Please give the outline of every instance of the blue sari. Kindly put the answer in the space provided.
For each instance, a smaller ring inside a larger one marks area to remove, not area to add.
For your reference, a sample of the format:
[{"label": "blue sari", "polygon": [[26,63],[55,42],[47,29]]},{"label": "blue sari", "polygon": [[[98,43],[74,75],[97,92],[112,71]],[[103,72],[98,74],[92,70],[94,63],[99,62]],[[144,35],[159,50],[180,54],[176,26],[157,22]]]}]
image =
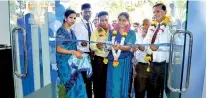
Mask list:
[{"label": "blue sari", "polygon": [[[132,63],[131,61],[132,57],[132,53],[129,51],[122,51],[120,56],[119,59],[119,65],[116,67],[113,66],[113,60],[114,60],[112,52],[109,53],[108,58],[109,59],[107,73],[107,81],[106,94],[106,98],[128,98],[128,94],[130,85],[130,80],[132,69]],[[124,44],[127,45],[127,43],[129,43],[134,44],[136,40],[135,32],[134,31],[130,30],[125,40]],[[121,39],[122,35],[118,32],[116,37],[115,40],[116,41],[119,43],[121,42]],[[112,32],[110,32],[109,41],[111,41],[112,37]]]},{"label": "blue sari", "polygon": [[[57,63],[58,71],[60,79],[60,84],[64,84],[68,98],[87,98],[87,94],[86,92],[84,82],[81,73],[79,72],[78,71],[73,74],[71,74],[71,69],[69,64],[68,61],[72,55],[70,54],[63,54],[57,53],[56,55],[56,59]],[[76,38],[73,32],[70,32],[63,27],[65,26],[63,26],[59,28],[57,32],[56,43],[57,46],[61,46],[63,49],[70,50],[77,50],[76,46],[76,42],[68,41],[65,40],[76,40]]]}]

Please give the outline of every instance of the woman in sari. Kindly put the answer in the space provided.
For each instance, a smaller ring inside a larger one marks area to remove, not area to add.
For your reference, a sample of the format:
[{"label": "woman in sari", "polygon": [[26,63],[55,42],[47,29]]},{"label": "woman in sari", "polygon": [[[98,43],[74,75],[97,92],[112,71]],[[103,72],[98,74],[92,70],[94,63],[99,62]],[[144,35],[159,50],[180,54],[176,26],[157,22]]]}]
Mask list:
[{"label": "woman in sari", "polygon": [[63,92],[64,91],[65,91],[67,98],[87,98],[87,95],[81,73],[77,72],[75,74],[71,74],[72,69],[68,66],[72,66],[73,65],[69,65],[68,61],[71,56],[74,55],[78,58],[82,58],[82,53],[76,49],[76,42],[68,40],[76,40],[76,38],[73,32],[70,28],[75,22],[76,18],[76,12],[72,10],[67,10],[65,13],[65,17],[63,23],[63,25],[58,29],[56,39],[56,52],[57,50],[56,58],[58,70],[58,72],[60,80],[60,84],[62,84],[64,88]]},{"label": "woman in sari", "polygon": [[108,61],[107,77],[107,81],[106,98],[128,98],[128,94],[130,86],[130,81],[132,69],[132,63],[131,61],[132,57],[132,53],[130,52],[131,46],[130,48],[130,44],[134,44],[136,40],[135,32],[131,30],[130,29],[129,21],[129,17],[128,13],[124,12],[123,12],[119,14],[118,19],[118,23],[114,29],[110,34],[109,39],[112,43],[112,49],[108,57],[109,63]]}]

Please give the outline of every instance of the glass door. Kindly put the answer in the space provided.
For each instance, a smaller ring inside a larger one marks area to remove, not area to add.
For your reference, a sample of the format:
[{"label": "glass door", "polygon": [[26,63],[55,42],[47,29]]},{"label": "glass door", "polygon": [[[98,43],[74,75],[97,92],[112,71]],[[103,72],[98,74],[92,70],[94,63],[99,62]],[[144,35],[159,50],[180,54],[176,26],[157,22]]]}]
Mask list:
[{"label": "glass door", "polygon": [[[14,74],[15,96],[17,98],[23,98],[29,96],[34,93],[52,83],[52,81],[55,81],[57,77],[55,54],[55,32],[54,22],[56,20],[54,12],[55,5],[55,1],[44,1],[22,0],[24,1],[16,0],[9,1],[10,17],[10,24],[11,40],[13,60]],[[52,96],[54,92],[50,92]],[[43,98],[49,98],[48,96]],[[32,98],[31,96],[27,98]],[[45,94],[50,94],[46,93]]]},{"label": "glass door", "polygon": [[[57,75],[56,60],[55,56],[56,52],[55,46],[55,33],[62,23],[65,10],[72,8],[79,12],[81,3],[76,0],[71,0],[70,2],[63,0],[60,1],[56,0],[42,0],[44,1],[36,0],[9,0],[10,22],[10,28],[12,43],[12,50],[14,66],[14,70],[15,90],[16,98],[33,98],[29,96],[33,95],[32,94],[46,91],[41,89],[43,89],[57,80]],[[183,57],[185,51],[184,47],[188,41],[186,37],[188,35],[186,32],[184,33],[175,34],[173,42],[171,54],[173,54],[169,68],[166,80],[165,91],[166,98],[179,98],[180,94],[177,89],[180,88],[184,78],[182,72],[184,68]],[[185,2],[186,0],[180,2],[172,0],[167,1],[163,0],[149,0],[149,2],[145,2],[139,1],[134,7],[139,10],[132,10],[128,9],[127,11],[131,10],[130,14],[135,17],[134,22],[139,21],[135,19],[137,16],[141,16],[140,21],[145,18],[151,19],[153,13],[146,15],[138,12],[142,11],[146,11],[149,4],[152,8],[152,2],[159,1],[166,1],[164,2],[168,7],[169,11],[169,15],[176,19],[177,23],[176,28],[179,29],[185,29],[185,14],[182,10],[186,9]],[[88,0],[92,5],[96,5],[93,11],[95,16],[96,13],[100,11],[99,7],[103,8],[100,2],[91,2],[95,0]],[[116,6],[111,5],[107,3],[103,5],[110,5],[105,8],[108,12],[113,12],[114,6],[118,15],[120,8],[116,8]],[[56,90],[53,90],[46,93],[42,93],[40,94],[51,95],[50,97],[46,97],[40,96],[40,98],[55,98]],[[116,20],[117,15],[113,13],[111,17],[115,17]],[[112,0],[110,4],[116,4]],[[143,3],[144,6],[138,5]],[[177,88],[175,90],[171,88]],[[119,2],[118,0],[114,1]]]},{"label": "glass door", "polygon": [[[178,23],[180,22],[176,20],[176,24],[172,26],[175,27],[176,27],[176,31],[173,32],[171,38],[169,56],[170,56],[168,65],[166,68],[165,80],[164,89],[164,98],[181,98],[182,94],[188,89],[189,85],[190,75],[191,61],[192,51],[193,41],[193,37],[192,33],[187,30],[187,25],[188,5],[188,1],[186,1],[185,3],[184,1],[185,9],[184,11],[187,13],[183,14],[186,16],[182,24]],[[170,6],[173,6],[173,2],[172,5]],[[183,13],[183,10],[182,11]]]},{"label": "glass door", "polygon": [[[192,52],[193,40],[193,36],[191,32],[184,30],[176,30],[171,37],[170,50],[170,54],[169,64],[167,68],[166,67],[165,85],[165,92],[164,90],[165,95],[164,98],[181,98],[181,94],[185,92],[189,87],[190,74],[191,62]],[[185,73],[187,74],[184,74]]]}]

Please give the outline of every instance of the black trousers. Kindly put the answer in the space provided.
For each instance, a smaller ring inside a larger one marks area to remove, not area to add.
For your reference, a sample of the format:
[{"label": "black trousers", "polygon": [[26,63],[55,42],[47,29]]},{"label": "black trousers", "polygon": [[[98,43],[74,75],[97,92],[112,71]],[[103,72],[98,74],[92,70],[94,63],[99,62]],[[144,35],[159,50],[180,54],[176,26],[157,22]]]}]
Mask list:
[{"label": "black trousers", "polygon": [[87,76],[86,72],[81,72],[82,74],[83,79],[86,86],[86,90],[88,98],[92,98],[92,83],[91,78],[87,78]]},{"label": "black trousers", "polygon": [[93,81],[94,93],[94,97],[97,98],[105,98],[106,86],[107,70],[107,64],[104,64],[103,62],[104,58],[103,57],[95,56],[94,55],[94,59],[93,74]]},{"label": "black trousers", "polygon": [[164,85],[165,73],[165,67],[166,67],[169,65],[165,62],[158,63],[156,62],[152,62],[150,66],[151,68],[151,70],[149,76],[149,87],[148,91],[147,98],[163,98]]},{"label": "black trousers", "polygon": [[[86,86],[86,90],[88,97],[88,98],[92,98],[92,78],[94,77],[88,78],[87,77],[87,72],[81,72],[84,82]],[[90,52],[86,54],[90,54],[89,55],[91,59],[91,64],[93,68],[93,56],[92,52]]]},{"label": "black trousers", "polygon": [[145,93],[147,90],[149,82],[148,77],[149,79],[149,72],[146,71],[148,66],[148,65],[147,63],[143,63],[139,62],[136,66],[135,68],[136,74],[134,78],[134,83],[135,97],[138,98],[145,98]]}]

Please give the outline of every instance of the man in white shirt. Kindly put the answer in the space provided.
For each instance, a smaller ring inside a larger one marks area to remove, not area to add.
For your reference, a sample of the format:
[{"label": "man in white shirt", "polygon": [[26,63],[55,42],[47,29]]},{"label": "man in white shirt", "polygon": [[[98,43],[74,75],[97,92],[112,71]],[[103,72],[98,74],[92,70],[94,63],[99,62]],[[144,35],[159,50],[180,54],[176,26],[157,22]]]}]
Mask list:
[{"label": "man in white shirt", "polygon": [[[129,93],[129,97],[133,96],[132,95],[131,90],[132,92],[133,79],[133,75],[135,71],[133,70],[135,69],[134,66],[136,65],[135,62],[134,58],[132,58],[132,62],[133,66],[131,76],[132,76],[130,80],[130,86]],[[138,22],[134,22],[136,23],[133,23],[133,30],[135,31],[136,35],[136,40],[138,38],[137,35],[137,34],[141,32],[140,28],[140,24]]]},{"label": "man in white shirt", "polygon": [[[84,40],[89,41],[90,39],[91,32],[93,31],[92,24],[90,20],[91,16],[91,5],[88,3],[86,3],[81,6],[81,13],[82,17],[79,22],[78,22],[74,25],[73,30],[78,41],[79,40]],[[82,72],[83,78],[86,85],[86,87],[88,98],[92,98],[92,80],[87,78],[86,77],[86,72]],[[90,55],[91,59],[93,58],[92,56],[92,52],[90,50],[89,46],[90,46],[88,42],[78,42],[77,49],[81,50],[81,51]]]},{"label": "man in white shirt", "polygon": [[[162,98],[163,96],[164,83],[165,73],[165,67],[167,67],[169,59],[169,47],[163,46],[159,46],[151,45],[148,47],[144,47],[140,46],[139,49],[143,51],[146,50],[148,55],[151,55],[152,61],[150,64],[149,83],[149,88],[147,93],[148,98]],[[155,44],[166,43],[170,43],[170,39],[172,31],[173,31],[172,28],[170,20],[165,26],[162,24],[167,22],[163,20],[167,20],[166,15],[166,7],[164,4],[160,3],[159,3],[153,6],[153,8],[154,18],[157,23],[155,27],[151,25],[145,38],[144,41],[145,44]]]},{"label": "man in white shirt", "polygon": [[[147,72],[147,67],[149,66],[147,62],[145,61],[146,53],[145,51],[138,50],[138,47],[136,46],[134,46],[134,52],[135,50],[134,54],[135,68],[135,70],[134,68],[135,72],[134,82],[135,96],[137,98],[145,98],[145,93],[147,89],[148,83],[148,78],[149,72]],[[145,35],[147,34],[148,29],[150,25],[150,20],[148,19],[144,19],[143,22],[142,26],[142,30],[138,30],[140,31],[136,33],[136,44],[143,44],[144,42]]]},{"label": "man in white shirt", "polygon": [[142,36],[144,39],[146,35],[151,24],[151,23],[149,19],[145,19],[143,20],[142,29]]}]

